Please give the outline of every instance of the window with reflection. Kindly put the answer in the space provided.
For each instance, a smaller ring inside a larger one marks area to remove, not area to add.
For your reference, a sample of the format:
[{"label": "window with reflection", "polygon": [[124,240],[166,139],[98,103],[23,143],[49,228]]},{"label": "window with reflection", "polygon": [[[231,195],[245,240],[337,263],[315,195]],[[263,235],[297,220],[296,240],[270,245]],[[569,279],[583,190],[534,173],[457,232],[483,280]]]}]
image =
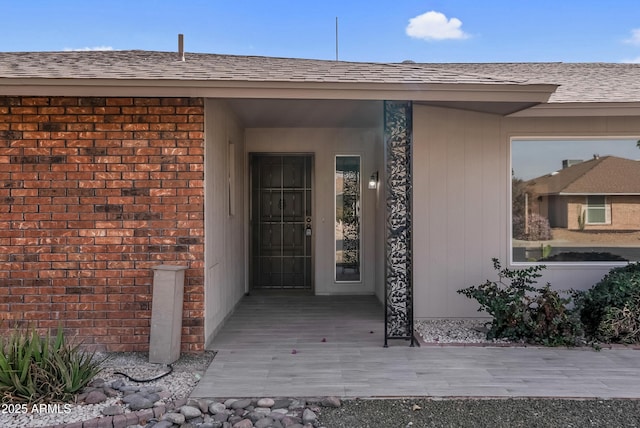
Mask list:
[{"label": "window with reflection", "polygon": [[341,156],[336,156],[335,165],[335,278],[336,282],[360,282],[361,246],[360,207],[361,203],[361,177],[360,156]]},{"label": "window with reflection", "polygon": [[609,262],[640,261],[640,139],[513,139],[511,146],[512,175],[511,179],[512,221],[512,261],[517,262]]}]

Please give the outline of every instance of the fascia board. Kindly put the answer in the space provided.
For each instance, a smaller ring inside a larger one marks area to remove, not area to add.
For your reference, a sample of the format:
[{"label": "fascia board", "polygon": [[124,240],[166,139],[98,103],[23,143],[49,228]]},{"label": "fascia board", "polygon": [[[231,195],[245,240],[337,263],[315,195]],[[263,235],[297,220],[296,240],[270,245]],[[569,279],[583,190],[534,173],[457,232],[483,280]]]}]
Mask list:
[{"label": "fascia board", "polygon": [[506,117],[575,117],[596,116],[600,117],[605,116],[640,116],[640,102],[612,102],[608,103],[602,102],[594,102],[592,103],[556,103],[540,104],[524,110],[509,115]]},{"label": "fascia board", "polygon": [[379,100],[446,101],[523,102],[546,103],[557,85],[481,84],[393,83],[335,82],[210,81],[182,80],[96,79],[58,79],[2,78],[0,82],[0,95],[17,96],[139,96],[196,97],[303,99],[346,99]]}]

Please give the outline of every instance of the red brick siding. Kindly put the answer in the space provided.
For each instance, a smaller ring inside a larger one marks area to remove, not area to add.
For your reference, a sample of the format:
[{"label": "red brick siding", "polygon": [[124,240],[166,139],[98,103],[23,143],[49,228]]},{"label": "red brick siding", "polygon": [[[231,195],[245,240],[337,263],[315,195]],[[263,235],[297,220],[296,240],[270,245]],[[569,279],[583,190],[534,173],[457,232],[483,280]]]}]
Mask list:
[{"label": "red brick siding", "polygon": [[5,329],[17,322],[40,328],[55,327],[61,322],[69,334],[80,337],[88,344],[112,351],[148,351],[151,310],[152,266],[162,263],[187,265],[185,288],[182,351],[202,351],[204,344],[204,133],[204,106],[201,98],[0,97],[0,321],[0,328]]}]

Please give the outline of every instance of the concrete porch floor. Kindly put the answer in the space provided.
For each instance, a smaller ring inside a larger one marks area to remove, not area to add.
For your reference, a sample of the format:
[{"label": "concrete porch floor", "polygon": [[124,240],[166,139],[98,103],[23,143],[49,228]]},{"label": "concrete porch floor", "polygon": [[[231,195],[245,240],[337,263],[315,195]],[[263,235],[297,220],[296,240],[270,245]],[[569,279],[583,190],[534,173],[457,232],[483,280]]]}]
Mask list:
[{"label": "concrete porch floor", "polygon": [[316,396],[367,397],[429,396],[438,397],[560,397],[583,398],[640,398],[640,351],[628,349],[603,350],[530,347],[409,347],[407,341],[390,341],[390,348],[383,348],[384,331],[383,306],[373,296],[321,296],[253,295],[245,297],[209,348],[218,353],[191,396],[214,398],[253,397],[312,397]]}]

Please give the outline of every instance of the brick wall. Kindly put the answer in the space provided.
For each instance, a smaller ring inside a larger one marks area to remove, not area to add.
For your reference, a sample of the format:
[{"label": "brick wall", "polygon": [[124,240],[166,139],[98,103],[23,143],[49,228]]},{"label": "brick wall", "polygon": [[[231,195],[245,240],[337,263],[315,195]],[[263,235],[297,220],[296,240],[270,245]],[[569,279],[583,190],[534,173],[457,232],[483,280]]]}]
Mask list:
[{"label": "brick wall", "polygon": [[203,350],[204,274],[204,108],[202,99],[175,98],[0,97],[0,317],[2,330],[16,323],[42,328],[55,327],[61,322],[69,334],[80,337],[88,344],[112,351],[144,351],[148,349],[151,310],[152,266],[162,263],[188,265],[186,273],[182,351],[199,351]]}]

